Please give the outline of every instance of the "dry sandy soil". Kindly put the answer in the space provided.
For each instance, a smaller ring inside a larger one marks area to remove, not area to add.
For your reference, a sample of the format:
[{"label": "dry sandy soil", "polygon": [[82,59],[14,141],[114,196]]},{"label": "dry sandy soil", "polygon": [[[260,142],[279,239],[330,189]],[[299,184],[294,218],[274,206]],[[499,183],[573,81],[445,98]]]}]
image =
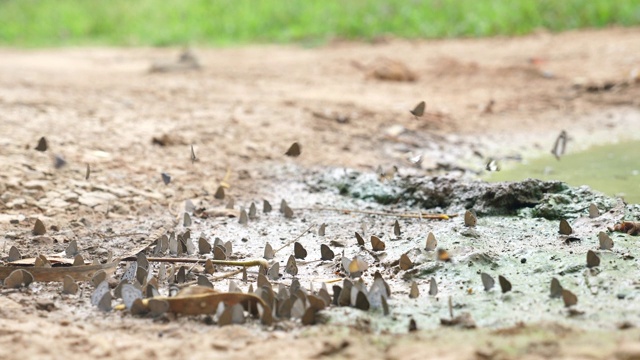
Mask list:
[{"label": "dry sandy soil", "polygon": [[[547,153],[563,128],[570,133],[572,150],[602,142],[639,138],[640,72],[640,28],[554,33],[541,32],[527,37],[425,41],[385,39],[372,44],[336,42],[320,48],[306,49],[293,46],[257,46],[223,49],[194,49],[202,70],[148,73],[151,63],[173,61],[179,49],[122,49],[100,48],[37,50],[0,49],[0,224],[2,257],[15,245],[25,256],[58,253],[72,240],[77,240],[83,255],[104,260],[109,249],[120,257],[140,247],[156,229],[175,227],[181,206],[187,198],[204,207],[225,206],[212,197],[222,180],[231,185],[227,192],[239,207],[268,198],[275,207],[283,197],[296,209],[323,203],[320,195],[307,193],[303,177],[332,168],[346,168],[369,172],[396,167],[408,174],[438,174],[460,167],[481,171],[488,158]],[[83,296],[59,295],[59,285],[38,283],[20,291],[5,289],[0,297],[0,355],[4,358],[246,358],[250,357],[436,358],[640,358],[640,333],[636,330],[577,329],[546,323],[464,331],[452,329],[426,330],[407,334],[372,330],[363,325],[299,327],[292,322],[269,330],[255,323],[220,328],[186,317],[163,322],[136,318],[118,313],[103,314],[89,304],[90,285],[82,284]],[[243,232],[236,220],[216,219],[200,222],[202,235],[232,240],[241,257],[259,257],[263,241],[255,249],[238,241],[242,236],[265,237],[280,246],[307,227],[304,214],[278,235],[269,228],[283,229],[282,220],[275,215],[262,218],[253,232]],[[418,78],[412,82],[384,81],[371,76],[371,70],[381,63],[390,58],[406,65]],[[302,156],[293,159],[282,155],[294,140],[302,145]],[[409,112],[421,99],[427,102],[427,114],[417,120]],[[38,238],[30,233],[37,217],[47,225],[47,234]],[[46,136],[50,149],[44,153],[33,150],[41,136]],[[60,169],[53,167],[54,154],[63,157],[68,164]],[[199,161],[191,163],[189,145],[193,144]],[[173,182],[163,185],[161,172],[170,173]],[[53,310],[37,305],[44,300],[53,303]],[[86,164],[91,166],[91,177],[85,181]],[[336,236],[345,241],[353,229]],[[164,147],[151,142],[164,136]],[[423,159],[418,166],[410,160],[418,156]]]}]

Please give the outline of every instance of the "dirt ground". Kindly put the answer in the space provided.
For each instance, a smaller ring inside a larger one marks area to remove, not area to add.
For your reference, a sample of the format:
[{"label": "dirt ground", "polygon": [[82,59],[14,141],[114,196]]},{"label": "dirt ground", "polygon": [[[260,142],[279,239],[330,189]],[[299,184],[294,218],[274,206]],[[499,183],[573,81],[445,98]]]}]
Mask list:
[{"label": "dirt ground", "polygon": [[[0,218],[2,258],[6,258],[12,245],[25,256],[61,253],[72,239],[77,241],[82,255],[104,261],[110,249],[117,256],[126,256],[143,246],[157,229],[182,229],[180,219],[186,199],[203,208],[223,208],[232,197],[236,209],[268,199],[276,210],[243,226],[234,218],[195,219],[194,231],[212,242],[214,237],[232,241],[237,258],[261,257],[265,240],[280,248],[313,224],[328,222],[327,237],[339,242],[351,241],[359,223],[366,222],[374,232],[388,232],[394,218],[337,213],[329,216],[311,209],[320,207],[415,212],[420,209],[373,204],[364,200],[344,199],[337,193],[310,189],[309,184],[322,174],[348,169],[369,173],[388,173],[394,165],[403,176],[447,175],[467,179],[484,168],[488,158],[512,159],[548,153],[557,135],[565,129],[571,138],[568,151],[577,151],[593,144],[640,138],[640,28],[554,33],[541,32],[521,38],[468,39],[421,41],[382,39],[370,44],[337,41],[322,47],[307,49],[294,46],[256,46],[222,49],[193,48],[202,69],[148,73],[153,63],[174,61],[180,49],[100,48],[26,50],[0,49]],[[361,321],[303,327],[292,320],[267,329],[256,322],[219,328],[199,318],[181,317],[160,321],[135,318],[120,312],[102,313],[90,304],[91,285],[81,283],[81,295],[61,295],[58,283],[36,283],[23,290],[3,289],[0,298],[0,355],[4,358],[179,358],[318,357],[411,359],[415,358],[488,359],[529,358],[640,358],[640,332],[636,329],[580,328],[545,320],[482,326],[476,330],[459,330],[426,325],[416,332],[382,330]],[[370,74],[385,58],[401,62],[418,77],[412,82],[383,81]],[[422,239],[432,224],[425,222],[402,222],[408,239]],[[313,282],[333,273],[332,264],[307,271],[305,281]],[[297,215],[289,221],[276,213],[281,199],[286,199]],[[426,102],[426,115],[417,119],[408,112],[422,99]],[[37,217],[44,222],[48,232],[41,237],[30,234]],[[283,154],[295,140],[301,144],[302,154],[295,158]],[[225,201],[212,197],[221,182],[229,184]],[[33,150],[41,136],[47,137],[49,148],[45,153]],[[67,162],[60,170],[53,167],[56,154]],[[171,182],[165,186],[160,173],[171,174]],[[311,257],[317,258],[318,249],[307,246]],[[190,144],[199,161],[190,161]],[[53,309],[43,309],[42,301],[53,303]],[[283,269],[289,252],[278,259]],[[407,290],[398,288],[398,297],[406,297]],[[226,290],[227,280],[213,286]],[[315,234],[305,244],[321,240]],[[92,172],[85,180],[87,163]]]}]

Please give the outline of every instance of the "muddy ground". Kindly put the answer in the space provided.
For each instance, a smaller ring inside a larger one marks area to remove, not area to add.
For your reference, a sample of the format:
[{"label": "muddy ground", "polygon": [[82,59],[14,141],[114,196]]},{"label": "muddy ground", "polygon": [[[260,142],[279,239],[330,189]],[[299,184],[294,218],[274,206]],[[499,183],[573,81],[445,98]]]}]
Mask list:
[{"label": "muddy ground", "polygon": [[[294,318],[266,328],[255,321],[220,328],[207,317],[164,317],[158,320],[136,318],[125,312],[100,312],[89,300],[94,286],[81,282],[79,295],[61,295],[61,284],[36,282],[25,289],[3,289],[0,299],[0,353],[3,358],[142,358],[244,358],[248,357],[441,358],[501,359],[516,358],[640,358],[640,308],[635,303],[638,271],[636,237],[613,233],[614,250],[598,250],[597,233],[623,218],[638,221],[639,208],[585,189],[532,181],[509,186],[475,182],[490,157],[512,162],[524,156],[547,155],[558,133],[564,128],[570,135],[568,151],[577,151],[593,144],[640,138],[640,87],[636,79],[640,64],[640,28],[550,34],[545,32],[519,38],[412,41],[385,38],[371,44],[337,42],[318,48],[259,46],[224,49],[192,49],[202,67],[199,71],[170,66],[167,72],[148,73],[152,64],[174,61],[180,49],[112,49],[0,50],[0,221],[2,257],[15,245],[24,257],[60,253],[74,239],[86,259],[105,261],[110,250],[119,258],[146,246],[158,231],[186,231],[182,219],[187,199],[199,209],[223,209],[233,198],[235,211],[257,203],[257,217],[244,226],[235,218],[193,215],[192,238],[220,239],[233,243],[233,258],[261,258],[266,241],[278,249],[303,233],[299,240],[310,254],[298,263],[300,283],[307,288],[346,276],[340,258],[360,255],[370,266],[362,278],[369,286],[377,269],[391,286],[390,314],[337,306],[319,313],[318,325],[302,326]],[[418,78],[411,82],[383,81],[371,74],[386,58],[401,62]],[[578,305],[566,310],[562,300],[549,298],[549,282],[553,276],[578,296]],[[449,298],[456,316],[467,311],[479,328],[468,330],[440,326],[440,318],[449,319]],[[479,273],[508,277],[514,290],[502,295],[499,286],[485,293]],[[423,248],[430,231],[454,261],[444,263]],[[293,248],[287,245],[275,255],[283,276],[274,282],[291,285],[292,276],[282,271]],[[576,242],[558,234],[559,218],[570,220]],[[406,217],[419,212],[457,215],[446,221]],[[470,207],[478,213],[478,225],[470,230],[460,216]],[[586,250],[596,250],[602,265],[586,269]],[[321,244],[329,245],[337,255],[333,261],[319,261]],[[369,235],[378,235],[386,244],[385,251],[372,252]],[[417,119],[408,112],[421,100],[426,100],[426,115]],[[405,252],[415,264],[411,270],[400,270],[396,261]],[[245,292],[258,275],[250,269],[246,284],[238,274],[235,280]],[[294,140],[303,146],[300,157],[283,156]],[[278,210],[282,198],[292,207],[295,216],[286,219]],[[39,237],[31,233],[37,218],[44,222],[47,232]],[[45,153],[34,150],[40,137],[47,137],[49,148]],[[409,300],[410,281],[416,281],[421,296]],[[603,215],[590,219],[586,208],[595,203]],[[228,185],[224,201],[213,197],[220,184]],[[429,278],[438,281],[438,295],[429,296]],[[359,247],[353,234],[365,232],[365,248]],[[272,213],[261,212],[265,198],[275,207]],[[227,291],[228,279],[214,283],[216,290]],[[55,156],[65,159],[66,166],[54,168]],[[410,318],[416,322],[418,332],[408,332]],[[322,223],[327,224],[325,237],[316,232]],[[170,174],[171,182],[165,186],[160,173]],[[213,276],[235,270],[222,266]],[[199,161],[189,159],[192,144]],[[392,232],[397,219],[402,234]],[[87,163],[92,171],[85,180]]]}]

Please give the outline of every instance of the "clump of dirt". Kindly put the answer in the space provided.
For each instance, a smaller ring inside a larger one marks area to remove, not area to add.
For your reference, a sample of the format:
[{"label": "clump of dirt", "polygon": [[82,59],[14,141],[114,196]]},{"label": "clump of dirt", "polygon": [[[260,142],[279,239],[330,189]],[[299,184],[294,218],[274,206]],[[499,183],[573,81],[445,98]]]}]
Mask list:
[{"label": "clump of dirt", "polygon": [[479,215],[510,215],[525,214],[535,217],[542,217],[547,219],[576,218],[592,203],[607,211],[617,204],[615,200],[584,187],[574,188],[558,181],[545,181],[530,179],[520,182],[488,183],[481,181],[474,181],[459,177],[445,176],[432,177],[396,176],[389,180],[383,179],[375,174],[341,170],[323,173],[319,178],[307,181],[312,191],[336,189],[339,194],[365,200],[372,200],[383,205],[394,204],[447,213],[455,213],[471,208]]}]

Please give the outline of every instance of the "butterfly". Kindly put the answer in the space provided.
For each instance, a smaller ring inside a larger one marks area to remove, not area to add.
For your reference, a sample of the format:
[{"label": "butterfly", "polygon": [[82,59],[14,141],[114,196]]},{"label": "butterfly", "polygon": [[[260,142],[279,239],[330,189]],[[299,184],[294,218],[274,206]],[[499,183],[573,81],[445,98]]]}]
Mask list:
[{"label": "butterfly", "polygon": [[425,114],[424,113],[426,105],[425,101],[422,101],[416,105],[413,110],[410,111],[410,113],[416,117],[416,118],[421,117]]}]

